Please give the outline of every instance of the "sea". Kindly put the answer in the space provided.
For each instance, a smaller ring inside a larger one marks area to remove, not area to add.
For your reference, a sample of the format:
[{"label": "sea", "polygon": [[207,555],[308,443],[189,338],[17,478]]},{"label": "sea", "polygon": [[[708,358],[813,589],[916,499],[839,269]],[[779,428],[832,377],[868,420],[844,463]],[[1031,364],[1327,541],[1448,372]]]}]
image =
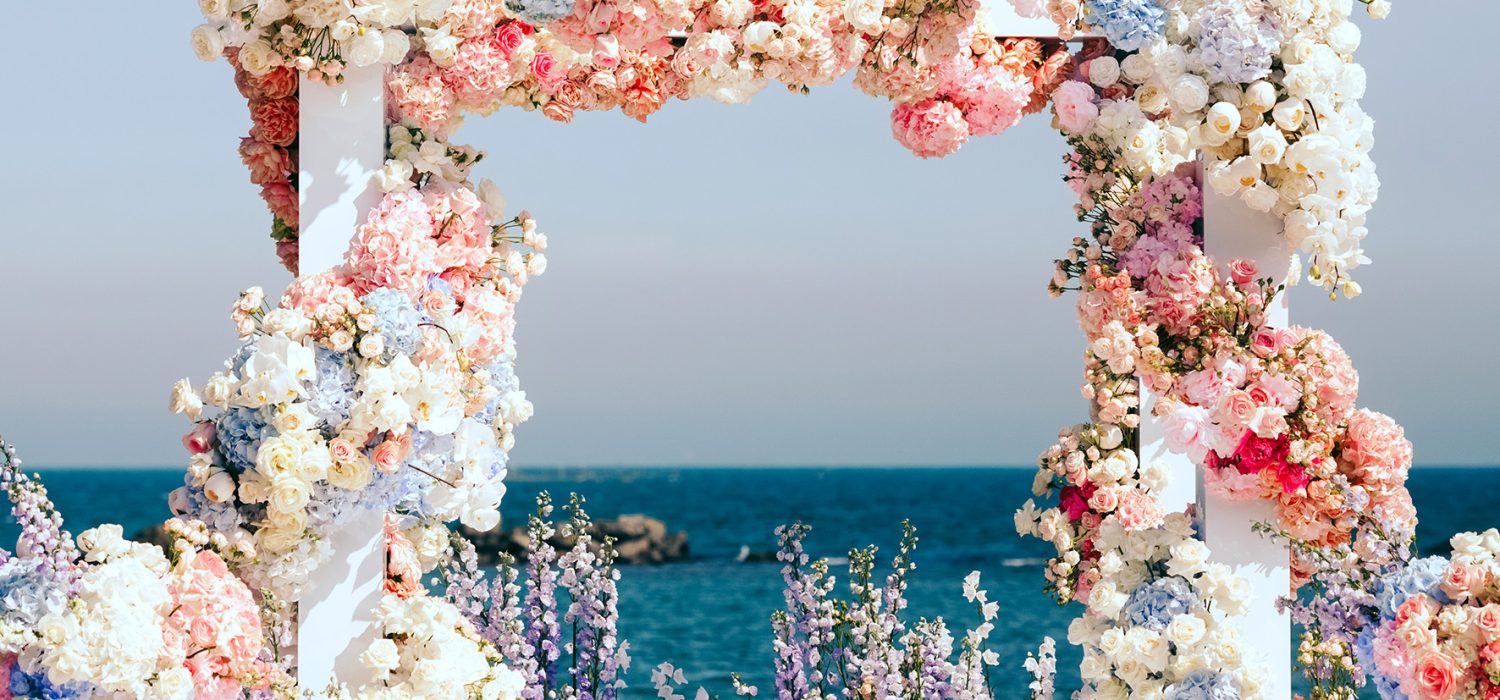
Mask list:
[{"label": "sea", "polygon": [[[784,604],[778,563],[741,561],[743,555],[773,552],[776,526],[800,520],[813,526],[807,544],[810,555],[829,558],[845,592],[848,550],[875,543],[887,567],[907,518],[919,536],[909,594],[911,619],[942,617],[957,635],[978,623],[978,613],[962,596],[961,581],[972,571],[981,571],[981,585],[1001,607],[991,645],[1002,661],[992,675],[998,698],[1027,698],[1024,659],[1049,635],[1058,641],[1060,692],[1076,688],[1079,653],[1066,642],[1066,627],[1082,606],[1059,606],[1043,592],[1042,564],[1051,547],[1014,534],[1012,513],[1029,496],[1031,468],[661,468],[513,468],[503,506],[504,527],[524,524],[539,492],[548,491],[557,503],[579,493],[595,518],[641,513],[663,520],[670,530],[687,532],[691,555],[685,562],[623,568],[620,583],[620,632],[631,648],[627,698],[654,697],[649,670],[664,661],[684,670],[692,689],[702,684],[713,694],[731,697],[729,675],[737,672],[772,698],[771,613]],[[162,469],[42,469],[42,477],[73,533],[104,522],[120,522],[128,534],[167,517],[166,494],[181,483],[181,471]],[[1409,485],[1421,516],[1417,545],[1424,552],[1446,552],[1446,538],[1454,532],[1500,526],[1500,468],[1414,468]],[[13,543],[14,525],[8,521],[0,534]]]}]

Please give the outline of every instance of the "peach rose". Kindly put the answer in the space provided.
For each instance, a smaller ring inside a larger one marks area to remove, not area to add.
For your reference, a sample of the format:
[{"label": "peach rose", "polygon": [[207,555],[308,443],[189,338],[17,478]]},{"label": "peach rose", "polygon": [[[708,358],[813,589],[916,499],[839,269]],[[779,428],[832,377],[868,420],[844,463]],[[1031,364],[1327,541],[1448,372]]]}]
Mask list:
[{"label": "peach rose", "polygon": [[376,467],[385,473],[390,474],[395,472],[403,465],[406,454],[406,448],[409,443],[389,434],[386,439],[375,448],[372,459]]},{"label": "peach rose", "polygon": [[1444,654],[1437,652],[1429,652],[1422,657],[1418,664],[1417,671],[1418,684],[1424,698],[1428,700],[1448,700],[1452,695],[1456,686],[1456,671],[1454,662]]},{"label": "peach rose", "polygon": [[251,136],[261,142],[285,147],[290,145],[297,139],[299,124],[298,102],[293,99],[268,99],[251,103],[250,108],[253,125],[251,131]]},{"label": "peach rose", "polygon": [[1220,422],[1235,425],[1242,425],[1248,422],[1259,406],[1247,391],[1237,390],[1229,393],[1221,399],[1216,412]]},{"label": "peach rose", "polygon": [[1114,489],[1102,488],[1095,491],[1089,499],[1088,504],[1090,509],[1096,512],[1103,513],[1108,513],[1114,511],[1120,501]]},{"label": "peach rose", "polygon": [[336,437],[328,442],[328,447],[332,461],[337,464],[348,464],[357,460],[360,455],[359,449],[350,441],[341,437]]},{"label": "peach rose", "polygon": [[1474,614],[1472,619],[1476,629],[1479,633],[1482,640],[1488,645],[1500,640],[1500,605],[1491,604],[1477,609]]}]

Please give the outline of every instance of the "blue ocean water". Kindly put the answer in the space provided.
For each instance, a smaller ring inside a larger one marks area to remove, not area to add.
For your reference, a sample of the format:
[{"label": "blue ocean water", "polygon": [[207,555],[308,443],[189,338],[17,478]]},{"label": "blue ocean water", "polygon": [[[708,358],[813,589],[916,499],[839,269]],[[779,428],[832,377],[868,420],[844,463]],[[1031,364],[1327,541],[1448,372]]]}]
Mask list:
[{"label": "blue ocean water", "polygon": [[[999,697],[1022,697],[1028,677],[1020,665],[1046,634],[1059,640],[1059,689],[1076,687],[1077,652],[1066,644],[1066,626],[1081,608],[1057,606],[1043,594],[1039,560],[1048,555],[1049,546],[1014,535],[1012,513],[1028,496],[1032,470],[987,468],[695,469],[683,468],[611,469],[526,469],[513,471],[503,509],[506,527],[522,523],[543,489],[561,501],[571,492],[581,493],[596,518],[643,512],[689,534],[692,559],[685,563],[624,568],[620,587],[621,632],[632,648],[629,697],[650,697],[649,668],[665,660],[685,669],[691,683],[708,685],[710,692],[727,692],[732,671],[769,690],[771,656],[769,615],[782,604],[778,564],[736,562],[740,550],[771,551],[777,525],[801,520],[814,526],[807,547],[813,556],[843,557],[851,547],[878,544],[886,561],[893,553],[905,517],[918,528],[917,568],[910,586],[911,616],[943,617],[959,632],[977,622],[976,612],[962,599],[960,582],[972,570],[982,571],[982,584],[1002,607],[992,644],[1003,660],[995,675],[995,687],[1017,689]],[[129,533],[166,517],[166,493],[180,483],[180,472],[167,470],[43,470],[43,479],[74,533],[102,522],[120,522]],[[1451,532],[1500,526],[1500,469],[1421,468],[1414,471],[1409,485],[1422,517],[1418,545],[1424,551],[1438,550]],[[13,538],[14,526],[6,523],[4,538]]]}]

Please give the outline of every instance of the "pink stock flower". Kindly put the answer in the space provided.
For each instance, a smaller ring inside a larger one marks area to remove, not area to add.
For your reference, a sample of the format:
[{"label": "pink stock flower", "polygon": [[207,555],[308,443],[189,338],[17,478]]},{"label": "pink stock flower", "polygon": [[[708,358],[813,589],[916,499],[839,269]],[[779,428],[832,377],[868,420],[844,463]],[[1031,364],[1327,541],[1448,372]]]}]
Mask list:
[{"label": "pink stock flower", "polygon": [[917,155],[924,158],[941,157],[955,152],[968,139],[969,127],[960,108],[945,100],[927,99],[913,104],[903,103],[896,106],[892,113],[892,131],[897,141]]}]

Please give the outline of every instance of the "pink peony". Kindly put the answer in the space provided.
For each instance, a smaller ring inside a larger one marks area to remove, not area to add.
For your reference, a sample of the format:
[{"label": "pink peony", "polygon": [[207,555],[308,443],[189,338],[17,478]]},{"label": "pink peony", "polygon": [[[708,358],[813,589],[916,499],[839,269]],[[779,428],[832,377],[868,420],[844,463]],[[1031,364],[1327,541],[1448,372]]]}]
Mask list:
[{"label": "pink peony", "polygon": [[1032,84],[1001,66],[988,66],[972,69],[978,80],[966,83],[963,90],[951,93],[950,96],[962,109],[970,134],[977,136],[998,134],[1019,122],[1031,98]]},{"label": "pink peony", "polygon": [[945,100],[927,99],[914,104],[904,103],[896,105],[892,113],[892,130],[897,141],[917,155],[924,158],[939,157],[953,153],[965,142],[969,134],[969,127],[960,108]]},{"label": "pink peony", "polygon": [[1086,83],[1071,80],[1065,82],[1052,93],[1054,112],[1061,127],[1071,134],[1081,134],[1088,130],[1099,116],[1099,110],[1094,101],[1096,95],[1094,89]]}]

